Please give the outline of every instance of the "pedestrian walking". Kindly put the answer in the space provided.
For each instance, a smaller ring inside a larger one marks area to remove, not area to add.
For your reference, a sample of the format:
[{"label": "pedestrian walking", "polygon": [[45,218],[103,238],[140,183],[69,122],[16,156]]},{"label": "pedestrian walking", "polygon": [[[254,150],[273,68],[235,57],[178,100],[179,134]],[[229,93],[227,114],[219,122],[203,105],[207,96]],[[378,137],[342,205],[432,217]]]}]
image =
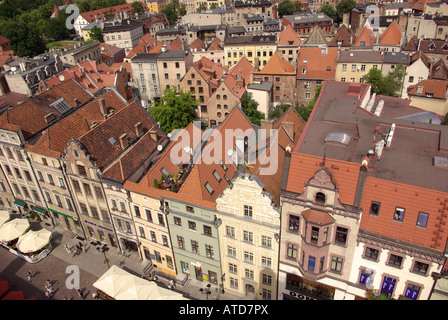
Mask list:
[{"label": "pedestrian walking", "polygon": [[34,276],[33,275],[32,271],[30,269],[27,273],[27,283],[30,283],[32,280]]},{"label": "pedestrian walking", "polygon": [[84,299],[83,292],[83,291],[78,288],[77,290],[76,290],[79,296],[83,299]]},{"label": "pedestrian walking", "polygon": [[168,288],[171,290],[174,289],[175,285],[173,280],[170,280]]},{"label": "pedestrian walking", "polygon": [[93,294],[92,292],[92,296],[94,300],[98,300],[98,295],[95,291]]}]

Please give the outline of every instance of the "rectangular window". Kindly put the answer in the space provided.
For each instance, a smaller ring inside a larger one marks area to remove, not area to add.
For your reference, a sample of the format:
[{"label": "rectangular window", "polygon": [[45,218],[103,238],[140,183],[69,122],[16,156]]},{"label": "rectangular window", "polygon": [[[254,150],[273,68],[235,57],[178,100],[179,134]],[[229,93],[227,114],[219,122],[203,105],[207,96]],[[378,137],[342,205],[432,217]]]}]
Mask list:
[{"label": "rectangular window", "polygon": [[245,269],[245,277],[252,280],[254,279],[254,274],[253,270],[247,269]]},{"label": "rectangular window", "polygon": [[261,262],[262,260],[262,266],[264,267],[271,268],[272,264],[272,260],[271,258],[262,256]]},{"label": "rectangular window", "polygon": [[289,230],[293,232],[299,232],[299,224],[300,218],[298,216],[294,215],[289,215]]},{"label": "rectangular window", "polygon": [[158,221],[159,225],[165,227],[165,223],[163,214],[159,213],[158,214]]},{"label": "rectangular window", "polygon": [[336,235],[335,242],[342,245],[345,245],[347,241],[347,236],[348,230],[347,228],[337,227],[336,231]]},{"label": "rectangular window", "polygon": [[214,255],[213,247],[210,245],[205,245],[206,253],[206,257],[213,259]]},{"label": "rectangular window", "polygon": [[369,214],[371,215],[378,216],[379,214],[381,203],[373,201],[371,203]]},{"label": "rectangular window", "polygon": [[287,258],[290,259],[296,260],[297,258],[297,256],[298,246],[294,244],[289,243],[287,249]]},{"label": "rectangular window", "polygon": [[184,237],[180,236],[177,236],[178,246],[181,249],[185,249],[185,242]]},{"label": "rectangular window", "polygon": [[426,274],[429,268],[429,266],[428,264],[417,261],[416,261],[413,268],[413,271],[418,273],[425,274]]},{"label": "rectangular window", "polygon": [[371,260],[377,261],[379,253],[379,250],[368,247],[367,246],[365,253],[364,258]]},{"label": "rectangular window", "polygon": [[418,296],[420,289],[421,288],[415,285],[409,284],[408,284],[407,288],[405,292],[405,297],[414,300],[416,300]]},{"label": "rectangular window", "polygon": [[155,232],[154,231],[150,231],[151,241],[157,243],[157,237]]},{"label": "rectangular window", "polygon": [[191,240],[191,244],[192,252],[195,253],[199,253],[199,245],[198,241],[194,240]]},{"label": "rectangular window", "polygon": [[308,271],[314,271],[316,258],[312,256],[309,256],[308,263]]},{"label": "rectangular window", "polygon": [[317,244],[319,237],[319,228],[315,227],[312,227],[311,234],[311,243]]},{"label": "rectangular window", "polygon": [[272,276],[264,274],[262,276],[262,283],[265,285],[270,285],[268,286],[272,285]]},{"label": "rectangular window", "polygon": [[192,221],[188,221],[188,225],[190,230],[196,231],[196,223]]},{"label": "rectangular window", "polygon": [[140,208],[138,206],[134,205],[134,209],[135,215],[137,218],[141,218]]},{"label": "rectangular window", "polygon": [[145,212],[147,221],[152,222],[153,222],[152,217],[151,210],[147,209],[145,209]]},{"label": "rectangular window", "polygon": [[244,205],[244,216],[252,218],[252,206]]},{"label": "rectangular window", "polygon": [[211,236],[212,236],[212,228],[209,226],[204,225],[203,227],[204,235]]},{"label": "rectangular window", "polygon": [[237,291],[238,287],[238,280],[234,278],[230,277],[230,286],[232,289],[236,289]]},{"label": "rectangular window", "polygon": [[393,219],[394,221],[403,222],[404,219],[405,209],[400,207],[396,207]]},{"label": "rectangular window", "polygon": [[226,226],[226,235],[230,237],[235,238],[235,228],[230,226]]},{"label": "rectangular window", "polygon": [[342,64],[342,71],[346,71],[347,69],[347,64]]},{"label": "rectangular window", "polygon": [[236,248],[234,247],[228,246],[227,249],[227,253],[229,257],[237,258],[236,257]]},{"label": "rectangular window", "polygon": [[262,246],[266,248],[271,248],[272,246],[272,238],[267,236],[262,236]]},{"label": "rectangular window", "polygon": [[409,76],[409,78],[408,82],[413,83],[414,81],[414,76]]},{"label": "rectangular window", "polygon": [[361,65],[361,71],[365,71],[366,69],[366,65],[362,64],[364,65]]},{"label": "rectangular window", "polygon": [[229,272],[235,274],[237,274],[238,270],[238,269],[237,265],[230,263],[229,264]]},{"label": "rectangular window", "polygon": [[244,231],[243,233],[243,237],[244,241],[248,242],[253,243],[253,233],[248,231]]},{"label": "rectangular window", "polygon": [[357,65],[356,64],[352,64],[351,69],[352,72],[356,71],[357,67]]},{"label": "rectangular window", "polygon": [[401,267],[403,260],[403,258],[404,257],[392,254],[391,254],[389,258],[388,265],[390,265],[396,267]]},{"label": "rectangular window", "polygon": [[253,263],[253,253],[245,251],[244,254],[244,261],[246,262]]},{"label": "rectangular window", "polygon": [[331,266],[331,270],[340,273],[342,269],[343,258],[339,257],[333,257],[332,259]]},{"label": "rectangular window", "polygon": [[417,223],[417,226],[421,227],[426,228],[428,220],[429,215],[427,213],[419,212]]},{"label": "rectangular window", "polygon": [[61,199],[59,195],[55,194],[54,195],[54,196],[56,200],[56,205],[60,207],[63,207]]},{"label": "rectangular window", "polygon": [[162,235],[162,245],[168,247],[169,247],[168,238],[166,235]]}]

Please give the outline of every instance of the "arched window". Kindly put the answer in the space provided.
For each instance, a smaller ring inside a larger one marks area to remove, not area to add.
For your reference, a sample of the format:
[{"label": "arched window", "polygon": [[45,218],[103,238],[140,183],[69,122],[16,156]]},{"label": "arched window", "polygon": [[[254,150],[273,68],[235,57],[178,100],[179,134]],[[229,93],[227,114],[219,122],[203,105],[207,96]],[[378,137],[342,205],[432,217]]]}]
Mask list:
[{"label": "arched window", "polygon": [[325,203],[326,197],[324,193],[320,192],[318,192],[317,194],[316,192],[315,199],[315,203],[321,205],[325,205]]}]

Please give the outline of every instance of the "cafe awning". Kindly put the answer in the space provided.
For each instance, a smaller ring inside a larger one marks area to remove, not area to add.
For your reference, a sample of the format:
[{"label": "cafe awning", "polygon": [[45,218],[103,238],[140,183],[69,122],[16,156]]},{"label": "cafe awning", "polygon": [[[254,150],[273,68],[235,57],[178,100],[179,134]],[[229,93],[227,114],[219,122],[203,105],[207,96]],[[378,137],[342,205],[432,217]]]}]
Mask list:
[{"label": "cafe awning", "polygon": [[38,207],[34,206],[36,207],[33,207],[33,211],[34,211],[40,214],[45,215],[46,215],[47,211],[45,209]]},{"label": "cafe awning", "polygon": [[23,208],[27,205],[26,204],[24,201],[18,200],[17,199],[12,203]]}]

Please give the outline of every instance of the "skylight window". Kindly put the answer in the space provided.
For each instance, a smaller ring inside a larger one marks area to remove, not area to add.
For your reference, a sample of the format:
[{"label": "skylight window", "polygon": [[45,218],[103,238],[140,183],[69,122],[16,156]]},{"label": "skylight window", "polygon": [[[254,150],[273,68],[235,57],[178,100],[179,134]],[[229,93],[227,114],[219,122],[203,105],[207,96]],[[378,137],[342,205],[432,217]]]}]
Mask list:
[{"label": "skylight window", "polygon": [[73,109],[73,106],[68,103],[64,98],[61,98],[54,102],[55,103],[50,104],[51,107],[55,109],[58,113],[63,114],[67,113],[68,112]]},{"label": "skylight window", "polygon": [[211,195],[213,195],[214,191],[210,184],[207,182],[205,185],[205,187],[210,194]]},{"label": "skylight window", "polygon": [[219,175],[215,169],[213,172],[213,176],[215,177],[218,182],[220,182],[222,179]]},{"label": "skylight window", "polygon": [[335,142],[340,143],[346,145],[348,145],[351,139],[351,136],[345,133],[339,132],[330,132],[325,139],[325,142]]}]

